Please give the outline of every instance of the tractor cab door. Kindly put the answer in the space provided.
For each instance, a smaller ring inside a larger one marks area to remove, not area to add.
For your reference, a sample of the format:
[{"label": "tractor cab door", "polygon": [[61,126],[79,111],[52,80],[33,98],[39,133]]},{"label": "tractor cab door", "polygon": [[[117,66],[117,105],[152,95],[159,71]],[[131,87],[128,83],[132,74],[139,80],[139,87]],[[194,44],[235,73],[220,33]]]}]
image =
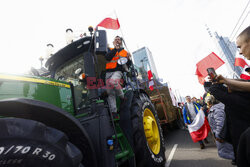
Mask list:
[{"label": "tractor cab door", "polygon": [[107,59],[106,61],[105,56],[108,51],[107,37],[106,32],[105,30],[97,30],[95,33],[95,49],[96,61],[95,65],[97,74],[96,76],[103,81],[103,82],[105,86],[105,77],[106,67]]}]

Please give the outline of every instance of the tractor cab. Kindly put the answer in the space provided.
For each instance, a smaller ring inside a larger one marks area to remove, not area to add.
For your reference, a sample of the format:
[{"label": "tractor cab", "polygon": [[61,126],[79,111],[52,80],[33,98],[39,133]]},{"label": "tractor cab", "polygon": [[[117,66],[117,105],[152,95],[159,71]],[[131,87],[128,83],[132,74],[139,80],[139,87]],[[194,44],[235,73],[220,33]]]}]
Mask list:
[{"label": "tractor cab", "polygon": [[[105,54],[107,53],[108,49],[106,31],[102,30],[96,30],[93,37],[84,37],[78,40],[71,43],[57,52],[48,59],[45,65],[50,73],[51,77],[57,80],[65,81],[71,83],[72,88],[73,92],[75,109],[79,110],[88,106],[93,99],[97,100],[100,99],[104,100],[107,95],[105,85],[105,67],[107,62],[105,58]],[[128,60],[125,58],[121,58],[118,62],[121,66],[126,64]],[[128,75],[124,75],[124,80],[126,84],[126,76]],[[125,70],[128,72],[128,69]],[[125,84],[123,85],[125,88]]]}]

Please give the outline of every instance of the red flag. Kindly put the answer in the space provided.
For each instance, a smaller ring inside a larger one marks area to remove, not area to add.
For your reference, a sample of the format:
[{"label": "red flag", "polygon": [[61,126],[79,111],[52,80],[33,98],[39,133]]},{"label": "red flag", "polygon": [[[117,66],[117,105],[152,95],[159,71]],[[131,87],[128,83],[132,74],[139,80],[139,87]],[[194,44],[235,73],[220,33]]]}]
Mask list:
[{"label": "red flag", "polygon": [[217,69],[222,65],[225,63],[222,59],[220,59],[213,51],[212,53],[208,55],[208,56],[204,58],[196,64],[197,68],[196,70],[196,74],[198,77],[200,83],[203,84],[204,84],[204,80],[207,75],[208,75],[207,70],[207,68],[211,68],[212,66],[215,70]]},{"label": "red flag", "polygon": [[112,29],[116,30],[120,28],[120,25],[117,17],[117,19],[107,18],[106,18],[100,22],[97,26],[103,27],[107,29]]},{"label": "red flag", "polygon": [[147,72],[148,76],[148,80],[151,80],[153,77],[153,75],[149,67],[148,66],[148,71]]},{"label": "red flag", "polygon": [[243,68],[246,66],[248,66],[248,65],[244,57],[245,56],[239,55],[241,54],[236,54],[235,61],[235,66],[239,66]]},{"label": "red flag", "polygon": [[154,82],[153,79],[153,75],[149,66],[148,64],[147,67],[147,71],[149,83],[149,87],[152,92],[153,89]]},{"label": "red flag", "polygon": [[246,74],[243,74],[243,72],[240,76],[240,78],[246,80],[250,80],[250,75]]},{"label": "red flag", "polygon": [[203,85],[204,85],[205,79],[205,77],[201,75],[199,71],[198,70],[197,68],[196,70],[196,74],[198,77],[198,81]]}]

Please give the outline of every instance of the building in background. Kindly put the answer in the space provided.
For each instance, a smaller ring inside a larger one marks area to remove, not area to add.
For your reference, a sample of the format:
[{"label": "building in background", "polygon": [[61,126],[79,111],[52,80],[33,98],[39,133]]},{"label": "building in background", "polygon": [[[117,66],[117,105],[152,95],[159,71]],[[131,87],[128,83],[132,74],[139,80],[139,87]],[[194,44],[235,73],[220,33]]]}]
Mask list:
[{"label": "building in background", "polygon": [[240,76],[242,69],[242,68],[238,66],[234,66],[235,62],[235,58],[236,54],[239,54],[237,50],[237,46],[236,46],[235,42],[231,42],[228,37],[225,37],[219,36],[217,32],[214,33],[215,38],[218,43],[219,46],[222,53],[225,57],[228,63],[230,68],[236,73],[238,77]]},{"label": "building in background", "polygon": [[206,26],[207,31],[213,42],[218,50],[218,56],[224,61],[227,68],[228,73],[228,77],[234,78],[237,77],[238,79],[242,71],[242,68],[238,66],[234,66],[235,62],[235,58],[236,54],[239,54],[238,51],[237,47],[235,42],[231,42],[228,37],[219,36],[217,32],[211,33],[210,29]]},{"label": "building in background", "polygon": [[[157,71],[153,58],[151,51],[146,47],[142,47],[144,48],[141,48],[133,52],[132,55],[134,64],[138,67],[138,70],[139,68],[141,72],[147,72],[147,65],[149,65],[149,67],[151,70],[153,74],[156,79],[159,79]],[[143,76],[143,80],[145,79]]]}]

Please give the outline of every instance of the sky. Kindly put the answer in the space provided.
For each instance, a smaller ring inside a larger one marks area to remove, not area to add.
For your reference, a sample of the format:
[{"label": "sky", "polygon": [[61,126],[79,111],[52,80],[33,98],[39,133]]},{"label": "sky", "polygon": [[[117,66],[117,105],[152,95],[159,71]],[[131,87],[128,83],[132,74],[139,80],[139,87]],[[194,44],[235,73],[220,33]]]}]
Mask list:
[{"label": "sky", "polygon": [[[109,43],[112,44],[113,38],[117,35],[122,35],[126,42],[128,49],[131,53],[140,48],[146,46],[152,53],[157,69],[159,77],[169,84],[172,89],[179,95],[184,96],[189,95],[199,97],[203,95],[204,91],[203,87],[199,84],[196,74],[195,76],[196,63],[212,52],[216,52],[214,45],[206,30],[205,24],[213,31],[217,31],[220,36],[230,36],[234,28],[248,1],[249,0],[128,0],[124,1],[116,0],[94,0],[90,1],[78,0],[72,0],[68,1],[62,0],[10,0],[1,2],[0,7],[1,26],[0,29],[0,53],[1,57],[0,66],[0,73],[22,73],[30,69],[31,66],[36,67],[40,66],[39,57],[46,55],[46,45],[51,42],[54,46],[54,52],[62,48],[66,45],[65,34],[65,29],[72,28],[76,35],[87,31],[88,26],[95,26],[106,17],[118,17],[121,26],[121,30],[107,30]],[[245,21],[239,29],[238,33],[248,26],[250,22],[250,14],[249,14]],[[223,74],[223,66],[218,71]],[[250,11],[250,5],[249,5],[246,11]]]}]

